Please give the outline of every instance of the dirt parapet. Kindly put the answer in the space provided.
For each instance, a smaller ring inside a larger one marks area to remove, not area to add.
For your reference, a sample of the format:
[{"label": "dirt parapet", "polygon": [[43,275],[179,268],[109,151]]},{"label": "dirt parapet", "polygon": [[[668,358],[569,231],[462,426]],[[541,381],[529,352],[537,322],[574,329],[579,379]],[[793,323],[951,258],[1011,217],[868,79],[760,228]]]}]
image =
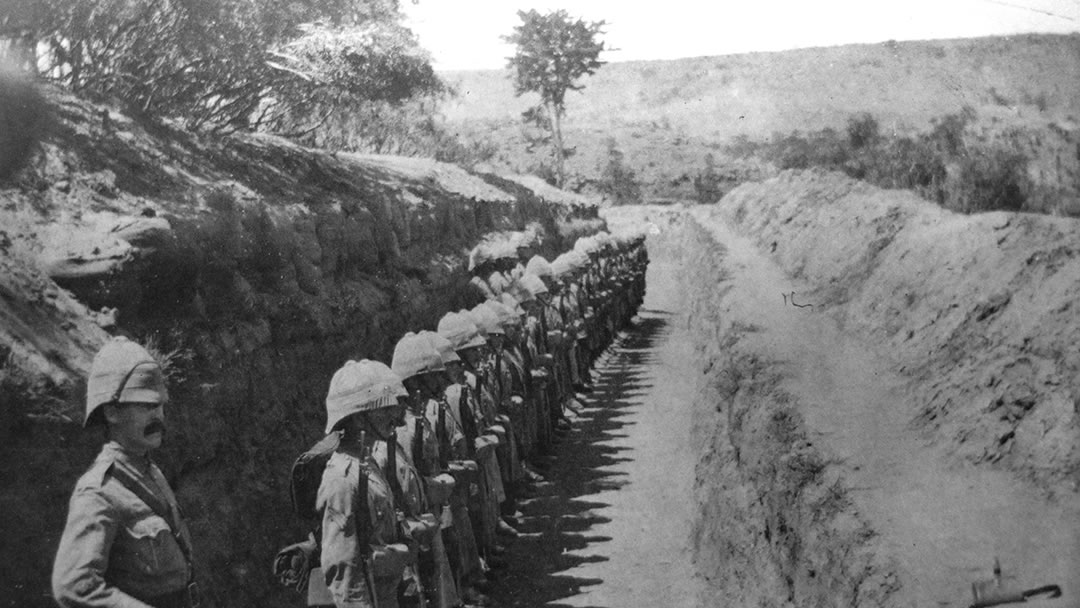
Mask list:
[{"label": "dirt parapet", "polygon": [[757,242],[787,273],[816,288],[798,296],[821,313],[834,315],[845,328],[886,349],[900,371],[911,378],[910,417],[934,431],[938,441],[968,460],[1012,469],[1052,491],[1075,491],[1080,480],[1080,405],[1080,355],[1075,348],[1080,332],[1074,308],[1080,292],[1080,224],[1071,219],[1003,212],[966,216],[946,211],[907,192],[881,190],[836,174],[811,171],[785,173],[773,180],[739,187],[715,206],[712,213]]},{"label": "dirt parapet", "polygon": [[445,312],[475,305],[482,297],[467,285],[467,251],[488,233],[532,227],[544,236],[538,251],[551,255],[572,246],[574,238],[604,226],[590,202],[557,203],[521,184],[505,188],[504,179],[425,160],[336,154],[265,136],[205,137],[142,122],[57,92],[48,99],[57,123],[28,167],[0,191],[0,350],[2,496],[0,534],[19,557],[0,563],[10,603],[50,607],[48,578],[72,486],[98,449],[100,435],[81,430],[82,382],[94,353],[109,334],[126,334],[149,346],[164,362],[170,385],[169,435],[159,459],[184,508],[195,539],[201,580],[211,606],[292,606],[299,600],[272,581],[268,567],[276,550],[307,535],[289,508],[287,477],[292,460],[322,433],[325,394],[332,372],[350,358],[389,359],[394,343],[407,331],[432,328]]}]

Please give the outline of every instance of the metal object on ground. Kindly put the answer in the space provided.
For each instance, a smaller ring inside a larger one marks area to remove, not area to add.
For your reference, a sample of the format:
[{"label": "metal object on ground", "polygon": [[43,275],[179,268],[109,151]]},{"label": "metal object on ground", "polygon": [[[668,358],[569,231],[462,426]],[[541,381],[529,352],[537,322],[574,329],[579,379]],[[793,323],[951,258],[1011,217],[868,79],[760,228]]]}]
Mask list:
[{"label": "metal object on ground", "polygon": [[1006,587],[1002,582],[1001,566],[997,558],[995,558],[994,567],[994,579],[972,582],[973,602],[970,608],[984,608],[1013,603],[1024,603],[1031,599],[1042,597],[1050,599],[1059,597],[1063,594],[1059,585],[1047,585],[1026,590]]}]

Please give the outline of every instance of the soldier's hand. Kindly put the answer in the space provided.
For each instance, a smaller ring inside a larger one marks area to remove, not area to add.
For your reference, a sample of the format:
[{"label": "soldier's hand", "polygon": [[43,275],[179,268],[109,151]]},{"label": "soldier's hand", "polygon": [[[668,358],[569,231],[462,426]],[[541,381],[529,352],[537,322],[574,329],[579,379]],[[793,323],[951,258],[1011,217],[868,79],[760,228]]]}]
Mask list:
[{"label": "soldier's hand", "polygon": [[498,438],[498,443],[502,444],[506,442],[506,431],[504,426],[499,424],[495,424],[488,427],[484,432],[487,434],[493,435]]},{"label": "soldier's hand", "polygon": [[487,456],[499,443],[498,437],[491,435],[483,435],[476,438],[475,443],[476,455],[477,459]]},{"label": "soldier's hand", "polygon": [[428,493],[429,499],[432,504],[439,505],[445,504],[449,499],[453,492],[456,484],[456,480],[452,475],[444,473],[428,480]]},{"label": "soldier's hand", "polygon": [[449,462],[449,471],[456,481],[455,489],[459,490],[476,480],[478,468],[477,463],[473,460],[458,460]]},{"label": "soldier's hand", "polygon": [[416,555],[406,544],[400,543],[372,547],[372,569],[375,576],[380,577],[391,577],[400,576],[403,570],[416,561]]}]

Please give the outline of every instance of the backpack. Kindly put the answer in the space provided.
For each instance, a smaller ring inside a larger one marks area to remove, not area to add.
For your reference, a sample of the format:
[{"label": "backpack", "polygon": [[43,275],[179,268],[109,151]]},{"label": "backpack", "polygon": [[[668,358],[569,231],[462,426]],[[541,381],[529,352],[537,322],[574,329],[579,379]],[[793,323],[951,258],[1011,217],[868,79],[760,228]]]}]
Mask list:
[{"label": "backpack", "polygon": [[303,520],[320,520],[322,516],[316,505],[318,492],[327,463],[340,444],[340,433],[330,433],[299,456],[292,466],[291,473],[291,496],[294,512]]}]

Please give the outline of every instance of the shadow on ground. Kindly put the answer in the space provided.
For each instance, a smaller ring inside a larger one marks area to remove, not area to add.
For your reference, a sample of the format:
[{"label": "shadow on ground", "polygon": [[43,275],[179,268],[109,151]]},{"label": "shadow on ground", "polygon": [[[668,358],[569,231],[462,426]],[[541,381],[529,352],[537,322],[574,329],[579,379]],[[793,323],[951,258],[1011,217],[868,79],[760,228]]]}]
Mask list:
[{"label": "shadow on ground", "polygon": [[[536,498],[522,502],[519,507],[524,516],[519,529],[524,535],[506,542],[508,568],[495,573],[496,584],[489,594],[495,606],[524,608],[557,605],[559,600],[580,593],[582,588],[601,583],[601,579],[585,579],[559,574],[583,563],[606,561],[603,546],[610,538],[589,534],[594,525],[611,521],[596,513],[609,505],[586,499],[601,492],[618,489],[628,483],[625,474],[609,470],[615,465],[633,459],[629,449],[607,445],[613,439],[626,436],[624,430],[632,423],[624,420],[631,408],[641,405],[640,397],[650,385],[644,372],[652,360],[652,346],[664,333],[668,313],[647,310],[610,350],[607,359],[593,371],[594,390],[583,402],[585,408],[569,433],[553,451],[547,483],[542,483]],[[588,556],[570,555],[588,548]]]}]

